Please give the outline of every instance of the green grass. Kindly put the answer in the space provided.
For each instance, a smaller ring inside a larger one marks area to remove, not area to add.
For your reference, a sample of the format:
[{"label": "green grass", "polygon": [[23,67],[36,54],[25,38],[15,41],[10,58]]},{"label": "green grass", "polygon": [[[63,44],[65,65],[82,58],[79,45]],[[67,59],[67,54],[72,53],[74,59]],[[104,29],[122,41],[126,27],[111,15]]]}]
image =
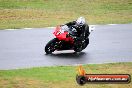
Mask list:
[{"label": "green grass", "polygon": [[55,26],[59,24],[62,24],[75,19],[80,16],[84,16],[88,21],[89,24],[94,24],[121,23],[132,23],[132,1],[130,0],[0,0],[0,29],[10,28],[14,28],[33,27],[40,27]]},{"label": "green grass", "polygon": [[[75,77],[77,73],[77,66],[58,66],[54,67],[39,67],[26,69],[8,70],[0,70],[0,88],[78,88],[80,87],[76,82]],[[132,62],[129,62],[125,63],[119,63],[101,64],[95,64],[83,65],[83,67],[86,71],[86,73],[92,74],[130,74],[132,77]],[[132,83],[128,83],[130,84],[87,84],[81,87],[83,88],[100,88],[104,87],[111,88],[130,88],[132,87]]]}]

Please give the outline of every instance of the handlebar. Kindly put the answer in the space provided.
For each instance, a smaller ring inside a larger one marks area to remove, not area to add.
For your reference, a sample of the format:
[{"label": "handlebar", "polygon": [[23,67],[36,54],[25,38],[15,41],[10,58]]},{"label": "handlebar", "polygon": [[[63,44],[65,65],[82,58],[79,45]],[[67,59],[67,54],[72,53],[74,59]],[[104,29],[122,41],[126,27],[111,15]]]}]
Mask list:
[{"label": "handlebar", "polygon": [[74,39],[78,38],[77,37],[72,35],[72,34],[69,33],[67,36],[68,37],[72,37]]}]

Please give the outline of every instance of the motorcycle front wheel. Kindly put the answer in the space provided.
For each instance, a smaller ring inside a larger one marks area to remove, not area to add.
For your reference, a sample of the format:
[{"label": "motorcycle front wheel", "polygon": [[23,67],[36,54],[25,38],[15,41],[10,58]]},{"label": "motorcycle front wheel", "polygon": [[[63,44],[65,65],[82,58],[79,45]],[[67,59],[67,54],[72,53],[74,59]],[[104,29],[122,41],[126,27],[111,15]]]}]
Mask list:
[{"label": "motorcycle front wheel", "polygon": [[56,38],[55,38],[51,40],[46,44],[45,49],[46,54],[52,54],[52,51],[53,53],[56,49],[55,46],[58,39]]}]

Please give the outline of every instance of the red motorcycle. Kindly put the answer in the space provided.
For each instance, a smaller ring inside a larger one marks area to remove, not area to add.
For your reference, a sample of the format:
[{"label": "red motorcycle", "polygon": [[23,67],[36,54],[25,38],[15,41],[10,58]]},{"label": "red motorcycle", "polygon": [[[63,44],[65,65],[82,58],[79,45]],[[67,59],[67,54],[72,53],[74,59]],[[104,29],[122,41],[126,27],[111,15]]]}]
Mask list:
[{"label": "red motorcycle", "polygon": [[89,38],[85,38],[84,40],[76,42],[76,45],[74,41],[75,41],[75,37],[73,37],[77,35],[77,32],[75,28],[73,27],[72,27],[68,28],[70,27],[64,28],[64,26],[58,26],[54,29],[56,30],[52,33],[54,34],[56,38],[55,38],[51,40],[46,44],[45,49],[46,54],[50,54],[56,50],[58,51],[63,50],[74,50],[75,52],[79,52],[86,48],[89,43]]}]

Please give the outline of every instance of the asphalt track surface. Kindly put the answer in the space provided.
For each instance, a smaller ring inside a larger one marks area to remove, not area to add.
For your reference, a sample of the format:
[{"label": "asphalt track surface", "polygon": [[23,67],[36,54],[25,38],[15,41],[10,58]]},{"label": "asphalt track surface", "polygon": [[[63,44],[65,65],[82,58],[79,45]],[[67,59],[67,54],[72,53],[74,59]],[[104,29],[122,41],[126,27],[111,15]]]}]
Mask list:
[{"label": "asphalt track surface", "polygon": [[56,52],[51,55],[45,55],[44,48],[47,42],[53,38],[54,38],[53,34],[51,33],[54,31],[53,28],[36,28],[29,30],[22,29],[20,30],[11,30],[13,31],[7,30],[0,30],[0,69],[11,69],[28,68],[32,67],[49,66],[57,66],[68,65],[87,64],[93,64],[120,62],[132,62],[132,24],[120,24],[116,25],[96,25],[94,31],[92,31],[89,37],[90,39],[90,43],[87,48],[80,53],[76,54],[72,50],[68,51],[64,51]]}]

